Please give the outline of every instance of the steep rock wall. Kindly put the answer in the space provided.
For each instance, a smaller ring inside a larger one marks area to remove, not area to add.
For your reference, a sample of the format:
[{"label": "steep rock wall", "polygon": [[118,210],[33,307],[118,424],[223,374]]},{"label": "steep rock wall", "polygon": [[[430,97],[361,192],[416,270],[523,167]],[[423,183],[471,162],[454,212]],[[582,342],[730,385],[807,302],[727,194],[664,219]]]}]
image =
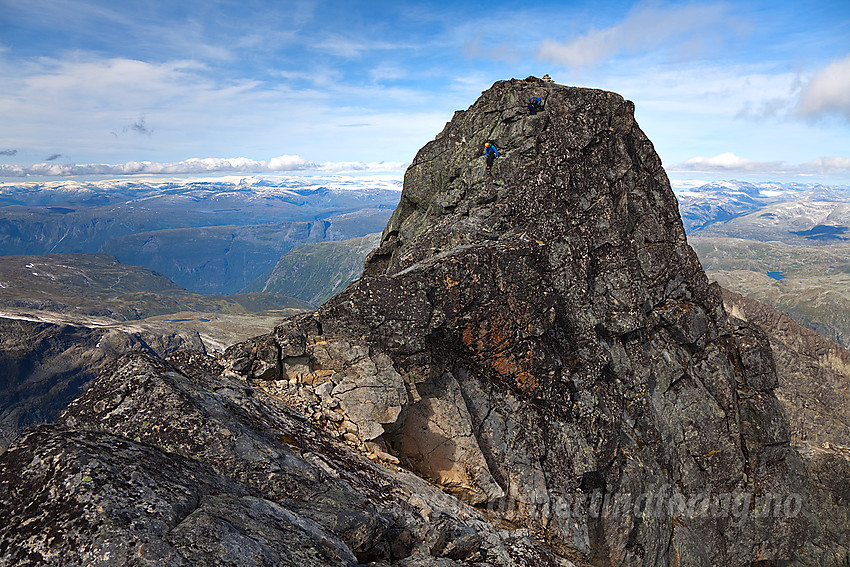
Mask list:
[{"label": "steep rock wall", "polygon": [[[789,425],[774,394],[776,374],[767,338],[759,329],[727,320],[718,290],[712,288],[687,242],[675,199],[657,154],[634,120],[632,103],[613,93],[566,87],[532,79],[498,82],[466,111],[457,112],[441,133],[418,153],[406,174],[402,198],[383,234],[381,246],[367,259],[363,277],[311,315],[291,319],[270,335],[230,348],[230,370],[272,390],[303,392],[296,404],[335,435],[364,450],[387,455],[477,507],[498,525],[530,528],[533,535],[576,562],[597,565],[744,565],[791,559],[808,529],[797,505],[807,478],[799,456],[789,448]],[[495,142],[501,154],[488,177],[482,149],[485,141]],[[525,101],[541,95],[546,109],[533,117],[525,113]],[[780,503],[766,513],[758,508],[763,496]]]}]

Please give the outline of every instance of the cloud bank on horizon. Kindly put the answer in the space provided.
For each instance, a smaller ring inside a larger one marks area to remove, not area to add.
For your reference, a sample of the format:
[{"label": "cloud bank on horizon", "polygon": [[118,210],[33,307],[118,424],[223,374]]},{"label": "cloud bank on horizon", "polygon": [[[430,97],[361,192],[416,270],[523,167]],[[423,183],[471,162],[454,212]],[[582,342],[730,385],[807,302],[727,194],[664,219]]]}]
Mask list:
[{"label": "cloud bank on horizon", "polygon": [[496,80],[548,73],[559,83],[613,90],[635,102],[637,118],[673,175],[813,177],[850,184],[850,5],[845,0],[705,2],[611,0],[540,1],[528,6],[497,0],[487,4],[408,1],[356,3],[316,0],[254,0],[236,5],[219,1],[116,3],[105,0],[0,0],[0,173],[0,177],[177,173],[374,170],[401,169],[459,108],[465,108]]},{"label": "cloud bank on horizon", "polygon": [[119,164],[63,164],[42,162],[27,166],[0,164],[0,177],[17,178],[53,176],[75,176],[161,174],[175,175],[180,174],[237,173],[249,174],[287,172],[345,173],[376,172],[399,172],[405,164],[398,162],[334,162],[314,163],[297,156],[284,155],[267,160],[255,160],[247,158],[192,158],[178,162],[164,163],[146,161],[138,162],[133,161]]},{"label": "cloud bank on horizon", "polygon": [[791,175],[803,177],[828,176],[846,173],[850,173],[850,158],[840,157],[818,158],[809,162],[795,165],[786,163],[781,161],[765,162],[754,161],[740,157],[730,152],[707,158],[698,156],[667,168],[672,173],[683,173],[687,172],[706,173],[745,173],[765,174],[777,178]]}]

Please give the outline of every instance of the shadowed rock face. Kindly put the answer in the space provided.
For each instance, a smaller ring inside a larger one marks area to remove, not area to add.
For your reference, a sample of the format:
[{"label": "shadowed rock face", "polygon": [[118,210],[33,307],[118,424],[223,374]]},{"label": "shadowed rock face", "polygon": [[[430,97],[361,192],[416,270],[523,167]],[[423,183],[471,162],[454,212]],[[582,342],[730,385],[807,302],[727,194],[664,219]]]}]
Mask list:
[{"label": "shadowed rock face", "polygon": [[850,500],[850,402],[846,393],[850,382],[850,351],[802,326],[790,317],[767,304],[723,289],[724,305],[730,314],[761,326],[769,337],[776,364],[779,384],[776,393],[789,418],[792,443],[802,456],[810,477],[806,511],[813,516],[813,528],[806,546],[801,549],[801,556],[808,565],[840,565],[850,563],[850,513],[847,506]]},{"label": "shadowed rock face", "polygon": [[763,302],[723,289],[724,306],[731,315],[761,326],[768,335],[776,363],[779,382],[776,392],[788,415],[792,434],[792,442],[804,456],[822,450],[840,452],[850,457],[850,398],[846,395],[850,383],[850,351],[799,324],[786,314]]},{"label": "shadowed rock face", "polygon": [[[261,384],[314,393],[316,400],[302,406],[314,419],[358,447],[389,452],[414,471],[482,509],[500,525],[523,526],[566,556],[596,565],[739,565],[792,558],[807,529],[801,515],[732,518],[728,510],[696,516],[673,506],[671,513],[595,513],[593,494],[625,503],[647,493],[666,509],[665,490],[691,498],[700,495],[800,494],[806,474],[798,455],[789,448],[789,425],[775,396],[776,373],[767,338],[759,329],[727,320],[718,291],[711,287],[686,240],[675,198],[652,145],[634,121],[633,104],[610,92],[565,87],[531,79],[496,83],[468,111],[457,112],[441,133],[420,151],[407,171],[401,201],[383,234],[381,246],[367,258],[363,277],[310,316],[292,319],[270,335],[230,348],[231,369]],[[485,174],[483,142],[494,141],[501,152],[490,177]],[[545,99],[545,112],[527,116],[524,103],[534,94]]]}]

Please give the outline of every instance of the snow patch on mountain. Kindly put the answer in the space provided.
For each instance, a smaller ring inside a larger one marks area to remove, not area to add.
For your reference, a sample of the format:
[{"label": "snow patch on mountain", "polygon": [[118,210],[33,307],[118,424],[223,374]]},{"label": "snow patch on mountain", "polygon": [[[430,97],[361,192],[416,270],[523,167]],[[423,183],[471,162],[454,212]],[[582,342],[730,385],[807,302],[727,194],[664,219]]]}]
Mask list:
[{"label": "snow patch on mountain", "polygon": [[[689,233],[701,230],[709,226],[728,221],[743,215],[750,214],[766,207],[783,203],[797,204],[801,207],[787,209],[789,214],[809,214],[813,208],[823,209],[823,206],[815,206],[814,203],[833,203],[850,202],[850,192],[849,188],[814,184],[763,182],[755,183],[731,180],[707,182],[687,180],[685,181],[672,181],[671,184],[679,202],[679,207],[685,229]],[[812,218],[821,218],[821,214],[814,214]]]},{"label": "snow patch on mountain", "polygon": [[386,191],[401,191],[401,177],[388,175],[349,176],[343,175],[309,176],[254,176],[199,177],[185,178],[154,178],[150,177],[84,181],[67,179],[51,181],[0,182],[0,205],[46,206],[64,203],[90,204],[98,200],[114,203],[140,201],[164,196],[187,197],[199,200],[213,200],[237,196],[241,199],[295,198],[322,193],[328,194],[357,193],[368,195]]}]

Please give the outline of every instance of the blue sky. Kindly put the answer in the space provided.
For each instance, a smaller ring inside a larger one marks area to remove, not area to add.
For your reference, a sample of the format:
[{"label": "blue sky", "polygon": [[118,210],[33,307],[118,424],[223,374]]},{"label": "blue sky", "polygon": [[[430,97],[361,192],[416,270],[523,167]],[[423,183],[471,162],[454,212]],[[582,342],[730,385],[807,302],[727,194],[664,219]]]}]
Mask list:
[{"label": "blue sky", "polygon": [[638,122],[654,143],[671,177],[709,177],[850,183],[850,4],[847,0],[798,2],[633,2],[600,0],[569,2],[457,2],[193,1],[0,0],[0,177],[42,173],[84,173],[330,170],[399,168],[440,131],[455,110],[467,107],[496,80],[550,74],[557,83],[614,90],[635,102]]}]

